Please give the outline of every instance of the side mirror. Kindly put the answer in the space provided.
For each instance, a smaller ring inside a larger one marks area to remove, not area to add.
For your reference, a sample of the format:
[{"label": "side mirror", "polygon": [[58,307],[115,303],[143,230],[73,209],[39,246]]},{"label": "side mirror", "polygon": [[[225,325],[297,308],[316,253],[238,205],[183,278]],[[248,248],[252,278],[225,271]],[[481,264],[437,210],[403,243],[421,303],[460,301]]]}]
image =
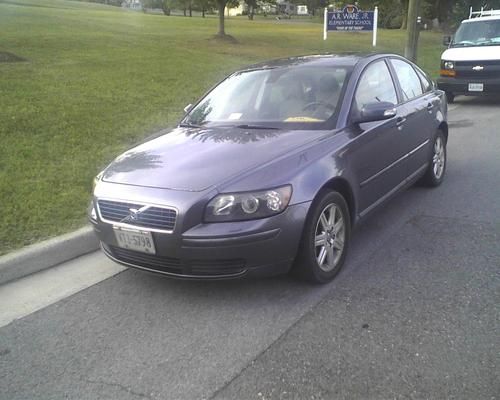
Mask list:
[{"label": "side mirror", "polygon": [[451,36],[447,35],[443,37],[443,45],[445,46],[449,46],[451,42]]},{"label": "side mirror", "polygon": [[193,106],[192,104],[188,104],[188,105],[183,108],[185,109],[183,109],[185,113],[187,113],[191,110]]},{"label": "side mirror", "polygon": [[358,117],[353,121],[356,123],[372,122],[390,119],[396,116],[397,112],[394,104],[389,102],[377,102],[367,104],[363,107]]}]

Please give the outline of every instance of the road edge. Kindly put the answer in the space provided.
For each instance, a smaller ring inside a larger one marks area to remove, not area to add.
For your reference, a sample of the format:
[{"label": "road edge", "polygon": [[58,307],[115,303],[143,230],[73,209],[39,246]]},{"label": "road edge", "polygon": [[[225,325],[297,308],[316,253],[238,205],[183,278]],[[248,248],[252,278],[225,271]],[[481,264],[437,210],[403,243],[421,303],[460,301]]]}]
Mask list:
[{"label": "road edge", "polygon": [[91,226],[87,226],[70,233],[55,237],[26,247],[0,257],[0,285],[32,274],[55,266],[88,253],[98,250],[99,242]]}]

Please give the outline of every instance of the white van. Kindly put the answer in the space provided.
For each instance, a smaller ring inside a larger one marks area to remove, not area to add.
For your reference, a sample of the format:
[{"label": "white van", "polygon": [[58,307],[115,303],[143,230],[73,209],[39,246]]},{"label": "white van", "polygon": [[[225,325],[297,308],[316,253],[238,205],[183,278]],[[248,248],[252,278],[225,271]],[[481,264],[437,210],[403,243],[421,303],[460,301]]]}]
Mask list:
[{"label": "white van", "polygon": [[471,7],[469,19],[462,21],[453,38],[448,36],[444,38],[444,44],[450,47],[441,55],[441,64],[440,77],[438,81],[438,87],[446,92],[448,102],[452,103],[456,94],[469,95],[482,95],[494,93],[500,94],[500,10],[484,10],[473,12]]}]

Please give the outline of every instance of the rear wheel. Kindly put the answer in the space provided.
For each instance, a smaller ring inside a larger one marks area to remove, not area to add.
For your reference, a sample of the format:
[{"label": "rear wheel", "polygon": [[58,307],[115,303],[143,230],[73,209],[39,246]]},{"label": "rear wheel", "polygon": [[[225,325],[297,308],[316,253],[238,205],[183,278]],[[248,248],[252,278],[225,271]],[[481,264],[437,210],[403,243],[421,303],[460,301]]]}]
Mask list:
[{"label": "rear wheel", "polygon": [[446,147],[446,139],[444,134],[439,130],[434,140],[431,159],[427,170],[425,174],[422,178],[422,183],[428,186],[433,187],[439,186],[443,181],[446,169],[447,156]]},{"label": "rear wheel", "polygon": [[323,191],[313,205],[313,210],[307,219],[295,264],[293,272],[301,278],[316,283],[325,283],[331,281],[340,270],[345,260],[350,237],[350,221],[347,203],[341,194],[335,191]]}]

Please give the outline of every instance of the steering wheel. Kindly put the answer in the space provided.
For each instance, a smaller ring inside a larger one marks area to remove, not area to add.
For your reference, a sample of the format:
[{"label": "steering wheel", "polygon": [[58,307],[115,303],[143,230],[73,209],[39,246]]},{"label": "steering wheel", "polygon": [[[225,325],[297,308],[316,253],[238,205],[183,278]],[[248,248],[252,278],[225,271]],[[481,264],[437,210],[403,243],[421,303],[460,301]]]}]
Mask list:
[{"label": "steering wheel", "polygon": [[324,107],[332,110],[333,111],[335,110],[335,106],[329,103],[324,102],[320,101],[316,101],[306,104],[302,109],[302,111],[305,111],[313,107],[317,110],[318,106],[324,106]]}]

